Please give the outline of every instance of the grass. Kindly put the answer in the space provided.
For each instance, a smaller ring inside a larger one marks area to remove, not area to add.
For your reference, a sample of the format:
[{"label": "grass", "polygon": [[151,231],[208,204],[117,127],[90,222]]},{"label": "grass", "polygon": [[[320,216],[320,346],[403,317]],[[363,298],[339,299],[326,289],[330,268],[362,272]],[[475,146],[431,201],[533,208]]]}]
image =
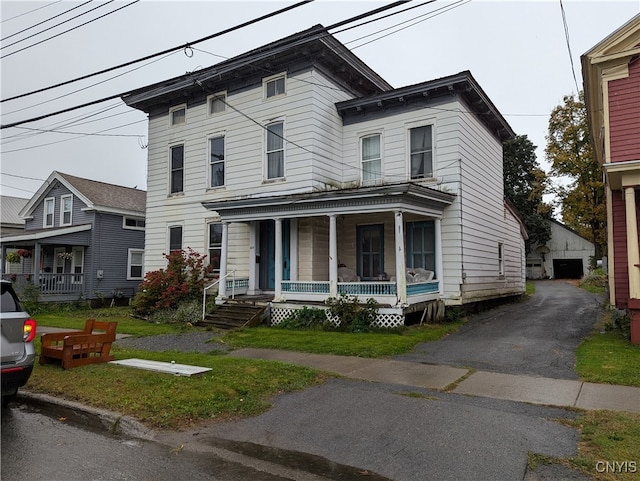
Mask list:
[{"label": "grass", "polygon": [[111,350],[117,359],[137,358],[194,365],[213,369],[199,376],[183,377],[109,364],[93,364],[64,371],[58,364],[36,365],[26,389],[30,391],[62,397],[97,407],[111,410],[134,417],[143,423],[154,428],[181,429],[215,419],[225,419],[237,416],[250,416],[259,414],[270,408],[270,398],[278,393],[302,389],[323,381],[324,377],[317,371],[308,368],[267,361],[230,358],[222,355],[169,352],[161,353],[115,348]]},{"label": "grass", "polygon": [[596,383],[607,383],[631,386],[640,386],[640,346],[631,344],[628,339],[623,336],[619,329],[602,332],[595,331],[581,343],[576,352],[576,370],[581,380]]},{"label": "grass", "polygon": [[304,352],[377,358],[396,355],[408,352],[418,343],[440,339],[448,334],[457,330],[462,325],[462,321],[451,323],[416,326],[392,332],[348,333],[312,330],[308,331],[261,327],[232,331],[224,337],[224,342],[234,348],[241,348],[246,347],[287,350]]}]

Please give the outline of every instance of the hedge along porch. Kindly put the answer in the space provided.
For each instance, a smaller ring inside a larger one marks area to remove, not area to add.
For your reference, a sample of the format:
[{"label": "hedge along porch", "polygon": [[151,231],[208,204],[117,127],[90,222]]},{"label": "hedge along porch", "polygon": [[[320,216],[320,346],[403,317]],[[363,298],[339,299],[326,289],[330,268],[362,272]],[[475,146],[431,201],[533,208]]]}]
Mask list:
[{"label": "hedge along porch", "polygon": [[[253,294],[273,291],[272,322],[277,323],[300,304],[322,303],[328,298],[342,295],[357,296],[361,303],[372,297],[380,304],[379,325],[389,327],[404,324],[404,313],[412,306],[435,301],[441,298],[443,272],[440,224],[445,208],[454,201],[454,195],[410,183],[282,196],[260,199],[202,203],[206,208],[217,212],[222,223],[220,273],[221,278],[233,271],[235,280],[221,283],[217,303],[225,303],[231,286],[245,285],[246,289],[236,288],[235,292]],[[229,231],[234,229],[234,239],[246,237],[249,245],[229,240]],[[416,276],[415,268],[432,272],[431,276]],[[406,235],[407,229],[413,234],[409,239]]]}]

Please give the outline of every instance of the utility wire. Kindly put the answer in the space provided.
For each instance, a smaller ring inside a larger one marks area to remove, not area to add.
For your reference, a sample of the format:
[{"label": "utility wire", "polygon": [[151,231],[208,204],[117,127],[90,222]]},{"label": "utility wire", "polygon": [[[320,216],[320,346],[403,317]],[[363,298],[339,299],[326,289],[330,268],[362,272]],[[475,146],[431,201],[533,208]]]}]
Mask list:
[{"label": "utility wire", "polygon": [[124,67],[170,53],[182,50],[188,48],[192,45],[206,41],[245,27],[288,11],[314,1],[312,0],[304,0],[295,4],[246,22],[237,25],[200,39],[150,55],[109,68],[79,77],[47,87],[22,94],[5,99],[0,100],[0,103],[17,99],[56,88],[112,71]]},{"label": "utility wire", "polygon": [[3,19],[0,23],[4,23],[11,20],[27,15],[34,12],[48,7],[60,2],[63,0],[58,0],[42,6],[34,9],[12,17],[5,19]]},{"label": "utility wire", "polygon": [[[33,47],[43,43],[47,41],[65,34],[72,31],[110,15],[130,6],[139,2],[141,0],[135,0],[130,3],[109,12],[72,28],[47,38],[23,48],[2,56],[0,56],[0,59],[5,58]],[[106,3],[110,3],[115,0],[111,0]]]},{"label": "utility wire", "polygon": [[[85,2],[61,13],[19,31],[0,39],[0,42],[8,39],[32,29],[36,27],[46,23],[54,19],[64,15],[74,10],[83,7],[94,0],[89,0]],[[47,31],[58,26],[66,22],[62,22],[51,27]],[[41,31],[31,36],[37,35],[44,32]],[[31,38],[30,36],[18,41],[27,40],[25,39]],[[70,20],[77,18],[78,17],[74,17],[66,21],[67,22]],[[4,46],[0,48],[4,48],[8,46]]]},{"label": "utility wire", "polygon": [[[7,124],[0,125],[0,129],[8,128],[39,120],[71,111],[90,106],[110,100],[120,98],[128,92],[124,92],[120,94],[113,95],[76,106],[67,108],[53,113],[45,114],[32,118]],[[332,25],[326,29],[339,27],[395,7],[407,3],[407,0],[401,0],[342,21]],[[298,6],[308,3],[314,0],[306,0],[295,5],[264,16],[253,20],[240,25],[245,26]],[[160,55],[174,51],[174,48],[144,58],[145,60]],[[234,27],[208,37],[212,38],[241,27]],[[137,60],[122,65],[130,65],[141,60]],[[115,68],[104,70],[102,73],[115,69]],[[178,48],[187,48],[189,44],[185,45]],[[39,91],[47,90],[55,87],[50,87]],[[7,100],[13,100],[19,96]],[[22,94],[25,96],[30,94]]]},{"label": "utility wire", "polygon": [[576,88],[576,94],[579,95],[580,89],[578,85],[573,58],[570,42],[569,35],[569,30],[565,12],[562,0],[559,0],[563,23],[566,41],[572,72],[574,81]]}]

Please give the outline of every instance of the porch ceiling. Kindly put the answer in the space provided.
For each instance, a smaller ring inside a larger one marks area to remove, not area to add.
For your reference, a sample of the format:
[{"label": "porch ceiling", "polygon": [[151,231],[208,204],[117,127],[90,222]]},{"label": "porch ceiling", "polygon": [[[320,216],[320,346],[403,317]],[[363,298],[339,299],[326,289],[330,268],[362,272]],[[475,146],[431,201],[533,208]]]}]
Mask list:
[{"label": "porch ceiling", "polygon": [[299,194],[283,195],[261,198],[248,198],[233,200],[203,202],[202,204],[206,209],[218,212],[222,220],[233,221],[265,220],[281,216],[291,218],[300,217],[323,216],[329,213],[342,215],[351,214],[399,211],[434,217],[442,217],[444,209],[454,201],[455,195],[433,189],[412,183],[397,184]]}]

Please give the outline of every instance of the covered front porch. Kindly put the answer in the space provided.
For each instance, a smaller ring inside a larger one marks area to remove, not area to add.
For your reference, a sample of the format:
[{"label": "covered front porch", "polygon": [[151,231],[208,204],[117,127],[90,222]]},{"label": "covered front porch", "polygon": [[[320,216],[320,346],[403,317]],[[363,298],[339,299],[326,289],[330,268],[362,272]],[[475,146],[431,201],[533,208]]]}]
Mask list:
[{"label": "covered front porch", "polygon": [[55,302],[74,301],[85,295],[85,279],[84,270],[86,251],[89,244],[90,225],[59,229],[49,229],[5,237],[0,240],[2,252],[2,278],[12,281],[18,292],[22,292],[27,284],[37,286],[42,300]]},{"label": "covered front porch", "polygon": [[[272,312],[294,304],[323,304],[329,297],[356,296],[362,303],[373,298],[381,308],[401,316],[411,306],[441,299],[443,291],[443,277],[441,221],[445,208],[453,202],[455,196],[415,184],[406,184],[274,197],[266,199],[213,202],[204,204],[208,209],[217,211],[221,220],[220,247],[220,277],[227,280],[219,285],[217,303],[223,303],[230,297],[245,294],[273,293]],[[233,238],[249,237],[248,246],[243,246],[244,256],[230,240],[230,230]],[[244,229],[248,236],[239,235],[238,231]]]}]

